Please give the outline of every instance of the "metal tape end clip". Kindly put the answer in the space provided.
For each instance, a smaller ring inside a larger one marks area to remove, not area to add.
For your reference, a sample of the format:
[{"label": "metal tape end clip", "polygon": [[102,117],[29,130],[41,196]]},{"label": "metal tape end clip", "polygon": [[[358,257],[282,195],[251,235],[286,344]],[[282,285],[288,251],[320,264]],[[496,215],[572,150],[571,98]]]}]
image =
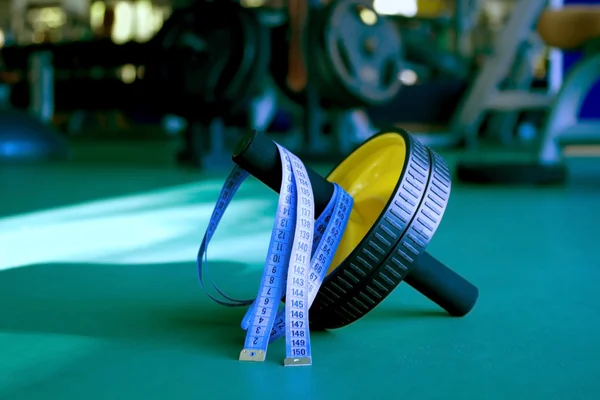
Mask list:
[{"label": "metal tape end clip", "polygon": [[308,366],[312,365],[312,358],[310,357],[303,357],[299,358],[291,357],[286,357],[284,360],[284,366],[288,367],[288,366],[292,367],[293,366]]},{"label": "metal tape end clip", "polygon": [[239,361],[242,361],[264,362],[266,357],[266,352],[262,350],[252,350],[244,349],[240,352]]}]

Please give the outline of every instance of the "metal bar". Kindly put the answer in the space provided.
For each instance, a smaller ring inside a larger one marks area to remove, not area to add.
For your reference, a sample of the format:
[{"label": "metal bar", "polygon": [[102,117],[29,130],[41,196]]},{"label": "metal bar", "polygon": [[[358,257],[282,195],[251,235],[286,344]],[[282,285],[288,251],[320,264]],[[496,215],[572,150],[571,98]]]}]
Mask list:
[{"label": "metal bar", "polygon": [[600,120],[586,120],[567,127],[560,131],[557,137],[557,141],[561,143],[589,143],[596,144],[600,143]]},{"label": "metal bar", "polygon": [[[549,57],[548,80],[548,86],[549,92],[555,94],[559,91],[561,86],[563,82],[563,54],[561,50],[552,48],[550,51]],[[553,9],[557,9],[562,8],[564,4],[564,0],[549,0],[549,7]]]},{"label": "metal bar", "polygon": [[43,122],[50,123],[53,117],[54,111],[54,69],[52,61],[52,55],[49,51],[32,53],[29,58],[29,72],[30,94],[30,112]]},{"label": "metal bar", "polygon": [[530,109],[543,109],[549,107],[553,101],[553,96],[550,96],[544,91],[510,90],[495,92],[497,93],[492,92],[492,97],[488,102],[487,110],[502,111],[517,111]]}]

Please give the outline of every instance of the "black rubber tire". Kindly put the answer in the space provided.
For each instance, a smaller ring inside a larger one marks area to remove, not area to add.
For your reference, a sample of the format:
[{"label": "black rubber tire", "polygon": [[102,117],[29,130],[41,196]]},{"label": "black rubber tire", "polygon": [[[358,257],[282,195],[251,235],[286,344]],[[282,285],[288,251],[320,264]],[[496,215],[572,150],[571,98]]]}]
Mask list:
[{"label": "black rubber tire", "polygon": [[[393,291],[410,272],[419,255],[423,253],[438,227],[447,205],[451,189],[450,173],[448,167],[443,159],[404,130],[392,129],[381,132],[397,132],[406,140],[407,154],[401,175],[394,192],[381,215],[361,242],[343,262],[325,279],[310,310],[311,325],[318,329],[331,329],[343,327],[361,318],[371,311]],[[377,135],[368,140],[377,140]]]},{"label": "black rubber tire", "polygon": [[457,164],[456,177],[459,181],[466,183],[490,185],[562,185],[567,181],[568,173],[566,166],[560,163],[554,164],[545,164],[533,162],[527,163],[503,163],[469,162],[461,162]]},{"label": "black rubber tire", "polygon": [[271,56],[271,48],[269,28],[260,23],[259,18],[255,10],[243,8],[239,10],[241,21],[247,25],[247,30],[252,33],[252,38],[246,35],[245,40],[252,40],[254,43],[255,53],[253,59],[252,66],[243,76],[243,84],[235,97],[237,99],[228,112],[235,113],[245,111],[249,102],[259,91],[265,85],[269,70],[269,64]]}]

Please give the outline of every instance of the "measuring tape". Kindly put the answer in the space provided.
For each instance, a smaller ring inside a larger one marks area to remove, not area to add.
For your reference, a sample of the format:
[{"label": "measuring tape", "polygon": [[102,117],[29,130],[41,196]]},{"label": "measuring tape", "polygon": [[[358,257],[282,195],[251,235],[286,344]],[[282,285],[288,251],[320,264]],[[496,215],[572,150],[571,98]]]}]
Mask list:
[{"label": "measuring tape", "polygon": [[[331,200],[315,223],[314,218],[314,202],[312,189],[305,166],[296,156],[277,144],[282,164],[282,180],[277,210],[258,295],[255,299],[241,300],[229,297],[211,281],[211,285],[222,299],[208,292],[204,280],[207,247],[225,211],[239,187],[249,174],[238,166],[234,167],[223,186],[198,253],[198,275],[201,286],[212,300],[224,306],[237,307],[251,305],[242,322],[242,328],[247,331],[245,343],[239,359],[243,361],[265,361],[268,344],[286,335],[286,351],[285,366],[312,365],[309,325],[309,310],[326,275],[343,235],[352,209],[353,198],[338,185],[334,184],[334,193]],[[285,307],[280,310],[280,304],[285,295]]]}]

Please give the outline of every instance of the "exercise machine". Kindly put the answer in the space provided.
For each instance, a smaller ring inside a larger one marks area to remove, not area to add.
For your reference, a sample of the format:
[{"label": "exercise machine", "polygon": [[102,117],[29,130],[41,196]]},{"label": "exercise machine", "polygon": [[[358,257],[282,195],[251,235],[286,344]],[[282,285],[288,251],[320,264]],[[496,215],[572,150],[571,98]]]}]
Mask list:
[{"label": "exercise machine", "polygon": [[[457,177],[462,181],[476,183],[492,183],[509,184],[513,183],[534,184],[555,184],[564,183],[569,176],[563,155],[563,147],[568,144],[588,144],[600,142],[600,121],[579,121],[578,114],[587,94],[600,77],[600,6],[566,6],[560,9],[544,9],[545,3],[539,0],[541,9],[534,8],[531,1],[523,1],[520,6],[529,6],[530,20],[535,16],[537,31],[546,44],[556,49],[572,50],[577,49],[583,50],[584,56],[568,73],[557,92],[544,94],[526,93],[521,99],[530,98],[525,104],[518,103],[517,97],[495,98],[495,102],[513,103],[519,106],[513,108],[519,110],[529,107],[545,108],[548,112],[528,160],[524,161],[514,159],[506,162],[490,161],[464,161],[458,164]],[[595,155],[592,150],[586,155]],[[470,135],[475,135],[471,130]],[[475,122],[476,118],[470,120]]]},{"label": "exercise machine", "polygon": [[[271,34],[273,52],[288,54],[288,57],[272,57],[270,70],[273,80],[284,96],[297,105],[301,111],[301,119],[298,124],[301,129],[301,146],[293,146],[295,151],[307,159],[323,156],[329,159],[346,155],[375,131],[361,108],[388,103],[397,95],[403,85],[398,77],[402,67],[402,43],[397,28],[391,20],[374,12],[371,1],[353,0],[339,0],[330,2],[290,0],[287,6],[287,20],[285,24],[275,27]],[[330,133],[325,132],[325,125],[331,126]]]}]

